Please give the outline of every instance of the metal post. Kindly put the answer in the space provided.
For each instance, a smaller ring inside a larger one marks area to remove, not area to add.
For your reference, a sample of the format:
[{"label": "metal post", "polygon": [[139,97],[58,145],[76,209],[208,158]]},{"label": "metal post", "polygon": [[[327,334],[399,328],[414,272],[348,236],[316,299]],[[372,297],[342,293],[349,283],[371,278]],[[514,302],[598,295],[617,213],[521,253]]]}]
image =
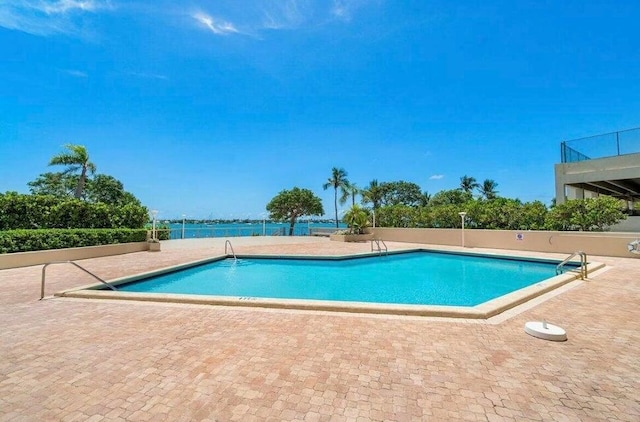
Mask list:
[{"label": "metal post", "polygon": [[616,132],[616,136],[617,150],[617,155],[620,155],[619,137],[619,132]]},{"label": "metal post", "polygon": [[156,210],[152,210],[153,219],[152,220],[152,239],[157,239],[156,232],[156,217],[158,213],[158,211]]},{"label": "metal post", "polygon": [[461,244],[464,249],[465,245],[465,217],[467,213],[465,212],[459,212],[459,214],[461,218],[462,225],[461,236]]}]

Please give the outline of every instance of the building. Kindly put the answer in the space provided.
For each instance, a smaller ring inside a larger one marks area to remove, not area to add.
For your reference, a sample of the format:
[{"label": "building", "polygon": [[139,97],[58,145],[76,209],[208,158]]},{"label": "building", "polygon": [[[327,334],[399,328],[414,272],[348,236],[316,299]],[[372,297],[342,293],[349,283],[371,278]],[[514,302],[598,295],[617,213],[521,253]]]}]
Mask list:
[{"label": "building", "polygon": [[555,165],[556,204],[560,204],[569,199],[577,199],[595,197],[602,195],[606,195],[619,198],[629,214],[629,218],[611,229],[617,231],[640,231],[640,128],[627,130],[561,142],[561,162]]}]

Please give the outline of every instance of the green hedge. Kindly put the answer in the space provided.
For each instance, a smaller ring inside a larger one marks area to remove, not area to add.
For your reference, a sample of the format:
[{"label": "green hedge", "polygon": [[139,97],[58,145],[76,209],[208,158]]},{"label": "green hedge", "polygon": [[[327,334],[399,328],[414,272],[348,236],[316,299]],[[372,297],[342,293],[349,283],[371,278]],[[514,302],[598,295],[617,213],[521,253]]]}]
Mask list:
[{"label": "green hedge", "polygon": [[30,230],[24,229],[0,231],[0,253],[8,253],[55,249],[125,243],[146,241],[147,231],[144,229],[34,229]]},{"label": "green hedge", "polygon": [[385,206],[376,209],[376,225],[380,227],[392,227],[415,228],[427,227],[440,228],[460,228],[462,223],[459,212],[466,211],[466,229],[536,230],[564,230],[603,231],[626,218],[620,200],[605,195],[595,198],[569,200],[549,209],[540,201],[523,203],[519,200],[499,197],[491,200],[473,199],[460,204],[451,203],[416,207],[402,204]]},{"label": "green hedge", "polygon": [[147,209],[140,205],[133,203],[118,205],[88,202],[77,199],[61,198],[45,195],[27,195],[14,192],[8,192],[4,194],[0,193],[0,230],[33,229],[50,229],[57,228],[64,229],[87,228],[142,228],[149,218]]}]

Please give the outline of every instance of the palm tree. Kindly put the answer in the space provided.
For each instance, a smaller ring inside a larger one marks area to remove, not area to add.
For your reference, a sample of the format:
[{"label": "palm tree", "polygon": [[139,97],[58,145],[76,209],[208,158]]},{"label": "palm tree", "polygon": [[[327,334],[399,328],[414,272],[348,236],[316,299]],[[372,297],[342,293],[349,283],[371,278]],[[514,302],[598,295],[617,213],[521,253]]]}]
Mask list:
[{"label": "palm tree", "polygon": [[427,207],[431,199],[431,197],[433,196],[426,191],[424,192],[423,192],[420,198],[418,205],[422,207]]},{"label": "palm tree", "polygon": [[355,204],[355,197],[362,192],[360,190],[355,183],[350,183],[350,181],[346,187],[347,188],[343,188],[339,202],[342,204],[346,203],[346,202],[350,196],[351,198],[352,204],[352,208]]},{"label": "palm tree", "polygon": [[480,187],[480,191],[483,196],[488,200],[494,199],[497,198],[497,194],[498,192],[496,189],[498,185],[495,181],[490,179],[486,179]]},{"label": "palm tree", "polygon": [[323,189],[326,190],[330,187],[334,187],[334,202],[335,212],[336,228],[340,227],[339,226],[338,217],[338,190],[339,188],[345,191],[349,185],[347,177],[347,172],[342,168],[338,168],[334,167],[332,170],[332,175],[323,186]]},{"label": "palm tree", "polygon": [[381,204],[383,192],[376,178],[375,180],[370,181],[367,187],[361,191],[362,199],[363,203],[372,203],[373,208],[374,210],[379,208]]},{"label": "palm tree", "polygon": [[460,189],[465,192],[470,193],[475,189],[480,187],[475,178],[464,175],[464,176],[460,178]]},{"label": "palm tree", "polygon": [[64,170],[63,174],[67,174],[74,173],[80,170],[80,176],[74,193],[74,197],[79,199],[82,198],[87,178],[87,172],[95,173],[96,169],[95,164],[90,161],[86,147],[82,145],[65,144],[65,148],[69,151],[58,154],[52,157],[48,165],[66,165],[67,169]]}]

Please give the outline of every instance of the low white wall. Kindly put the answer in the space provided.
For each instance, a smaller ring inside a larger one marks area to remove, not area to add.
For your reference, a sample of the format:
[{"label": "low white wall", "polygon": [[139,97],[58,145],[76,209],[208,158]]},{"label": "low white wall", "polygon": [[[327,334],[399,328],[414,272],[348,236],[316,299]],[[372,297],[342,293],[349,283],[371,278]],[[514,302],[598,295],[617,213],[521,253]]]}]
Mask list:
[{"label": "low white wall", "polygon": [[49,262],[58,261],[78,260],[144,251],[148,250],[148,242],[135,242],[130,243],[96,246],[61,249],[50,250],[3,254],[0,255],[0,269],[21,267],[44,264]]},{"label": "low white wall", "polygon": [[[627,247],[628,243],[640,237],[637,233],[585,232],[486,230],[466,229],[464,233],[464,242],[466,247],[474,247],[560,253],[571,253],[577,251],[583,251],[590,255],[597,255],[636,258],[640,258],[640,255],[630,253]],[[384,240],[415,243],[456,246],[462,246],[462,229],[416,229],[394,228],[374,228],[368,230],[374,233],[376,237]]]}]

